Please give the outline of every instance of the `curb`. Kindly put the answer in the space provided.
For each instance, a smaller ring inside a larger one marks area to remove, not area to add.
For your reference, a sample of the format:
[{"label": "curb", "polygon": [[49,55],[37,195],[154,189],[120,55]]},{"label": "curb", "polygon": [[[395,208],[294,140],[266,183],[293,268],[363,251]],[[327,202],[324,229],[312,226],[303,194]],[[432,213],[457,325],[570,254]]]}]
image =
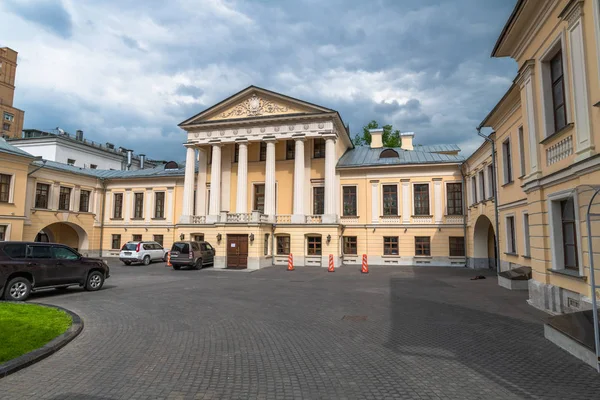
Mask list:
[{"label": "curb", "polygon": [[29,303],[47,307],[49,307],[61,310],[70,315],[72,319],[72,325],[62,334],[53,339],[42,347],[25,354],[14,359],[8,361],[0,365],[0,379],[42,360],[56,352],[80,334],[84,326],[83,321],[78,315],[71,311],[58,306],[39,303]]}]

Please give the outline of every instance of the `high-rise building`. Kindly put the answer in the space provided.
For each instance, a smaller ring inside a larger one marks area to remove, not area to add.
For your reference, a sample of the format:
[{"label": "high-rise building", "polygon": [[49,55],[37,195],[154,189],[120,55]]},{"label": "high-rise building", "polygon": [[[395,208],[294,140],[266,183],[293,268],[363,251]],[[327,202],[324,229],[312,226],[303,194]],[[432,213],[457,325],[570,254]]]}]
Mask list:
[{"label": "high-rise building", "polygon": [[6,138],[20,138],[22,132],[24,117],[24,111],[13,107],[15,87],[15,83],[17,64],[17,52],[7,47],[0,47],[0,115],[1,119],[0,126],[0,136]]}]

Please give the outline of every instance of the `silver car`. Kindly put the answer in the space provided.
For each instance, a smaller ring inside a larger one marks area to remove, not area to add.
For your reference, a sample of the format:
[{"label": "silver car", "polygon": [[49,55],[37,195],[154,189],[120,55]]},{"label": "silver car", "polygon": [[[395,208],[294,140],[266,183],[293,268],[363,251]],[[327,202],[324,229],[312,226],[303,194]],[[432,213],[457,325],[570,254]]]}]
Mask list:
[{"label": "silver car", "polygon": [[130,265],[133,263],[141,263],[148,266],[152,261],[165,261],[167,252],[161,245],[156,242],[150,241],[130,241],[123,245],[120,252],[119,259],[126,265]]}]

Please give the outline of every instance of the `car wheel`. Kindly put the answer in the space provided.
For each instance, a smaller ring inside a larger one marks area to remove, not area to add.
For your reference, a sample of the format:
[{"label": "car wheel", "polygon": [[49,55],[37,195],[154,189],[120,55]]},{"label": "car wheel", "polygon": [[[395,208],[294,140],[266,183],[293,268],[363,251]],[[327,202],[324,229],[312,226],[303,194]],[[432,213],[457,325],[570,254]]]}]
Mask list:
[{"label": "car wheel", "polygon": [[13,301],[22,301],[26,300],[29,296],[31,292],[31,282],[26,278],[22,277],[18,277],[11,280],[6,287],[4,296],[6,300]]},{"label": "car wheel", "polygon": [[125,261],[123,262],[125,266],[126,264],[127,266],[131,265],[131,262],[129,261]]},{"label": "car wheel", "polygon": [[203,263],[202,265],[202,260],[200,257],[196,262],[194,266],[195,269],[202,269]]},{"label": "car wheel", "polygon": [[143,261],[143,265],[149,265],[151,263],[151,259],[150,256],[146,255],[145,257],[144,255]]},{"label": "car wheel", "polygon": [[178,265],[173,265],[173,269],[175,270],[179,270],[181,267]]},{"label": "car wheel", "polygon": [[85,288],[89,291],[96,291],[101,289],[103,285],[104,281],[104,277],[103,274],[98,271],[92,271],[88,276]]}]

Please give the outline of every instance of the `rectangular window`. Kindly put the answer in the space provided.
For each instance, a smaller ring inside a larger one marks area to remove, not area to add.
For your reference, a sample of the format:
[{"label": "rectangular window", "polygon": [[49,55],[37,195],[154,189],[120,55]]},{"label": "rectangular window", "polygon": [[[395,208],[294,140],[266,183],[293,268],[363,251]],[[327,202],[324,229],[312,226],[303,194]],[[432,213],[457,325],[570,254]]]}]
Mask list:
[{"label": "rectangular window", "polygon": [[269,234],[265,234],[264,237],[264,255],[268,255],[269,253]]},{"label": "rectangular window", "polygon": [[397,237],[383,237],[384,255],[399,255],[399,238]]},{"label": "rectangular window", "polygon": [[133,234],[132,237],[132,241],[136,241],[137,242],[142,241],[142,235],[140,234]]},{"label": "rectangular window", "polygon": [[8,203],[10,199],[10,191],[12,175],[2,174],[0,174],[0,202],[4,202]]},{"label": "rectangular window", "polygon": [[479,170],[478,177],[479,181],[480,197],[481,201],[485,200],[486,199],[485,186],[485,176],[483,168],[480,172]]},{"label": "rectangular window", "polygon": [[325,141],[326,140],[318,138],[320,139],[315,139],[313,142],[314,149],[313,154],[313,158],[325,158]]},{"label": "rectangular window", "polygon": [[552,89],[553,112],[555,133],[566,126],[567,122],[566,115],[565,94],[562,58],[562,51],[560,51],[549,61],[550,65],[550,74]]},{"label": "rectangular window", "polygon": [[137,219],[142,219],[143,217],[143,210],[144,194],[142,193],[134,193],[134,218]]},{"label": "rectangular window", "polygon": [[523,255],[529,257],[530,255],[530,245],[529,218],[529,214],[524,212],[523,217],[523,221],[524,247],[524,251]]},{"label": "rectangular window", "polygon": [[4,120],[10,122],[12,122],[14,119],[14,115],[7,112],[4,112]]},{"label": "rectangular window", "polygon": [[120,249],[121,247],[121,235],[119,234],[113,234],[112,236],[111,249]]},{"label": "rectangular window", "polygon": [[36,187],[35,208],[47,209],[48,207],[49,191],[50,187],[48,184],[38,183]]},{"label": "rectangular window", "polygon": [[80,192],[79,211],[82,212],[89,212],[89,206],[90,196],[91,192],[87,190],[81,190]]},{"label": "rectangular window", "polygon": [[513,182],[512,167],[512,157],[511,152],[510,141],[508,138],[502,145],[503,152],[504,174],[504,182],[505,184]]},{"label": "rectangular window", "polygon": [[117,219],[121,219],[122,217],[123,205],[123,193],[115,193],[113,198],[114,202],[113,207],[113,218]]},{"label": "rectangular window", "polygon": [[566,269],[579,270],[578,263],[578,252],[577,243],[576,224],[574,203],[573,198],[571,198],[560,201],[561,217],[563,241],[564,262],[564,266]]},{"label": "rectangular window", "polygon": [[429,184],[414,184],[414,209],[415,215],[430,215],[429,187]]},{"label": "rectangular window", "polygon": [[10,129],[11,125],[8,123],[3,123],[3,130],[10,131]]},{"label": "rectangular window", "polygon": [[344,254],[353,255],[357,255],[357,237],[355,236],[344,236],[343,239],[343,252]]},{"label": "rectangular window", "polygon": [[495,183],[493,165],[489,164],[487,168],[488,174],[488,182],[490,182],[489,186],[488,184],[488,189],[489,193],[488,194],[488,198],[493,198],[494,196],[495,187]]},{"label": "rectangular window", "polygon": [[516,252],[516,244],[514,216],[510,216],[506,217],[506,224],[507,246],[507,253],[510,253],[515,254]]},{"label": "rectangular window", "polygon": [[71,159],[67,159],[67,164],[71,166],[75,166],[74,165],[76,161],[77,160]]},{"label": "rectangular window", "polygon": [[519,153],[520,161],[520,177],[522,177],[526,175],[525,155],[524,142],[524,135],[523,128],[522,126],[518,128]]},{"label": "rectangular window", "polygon": [[280,255],[288,255],[290,252],[290,236],[277,236],[277,254]]},{"label": "rectangular window", "polygon": [[257,184],[255,185],[254,186],[254,210],[259,211],[264,214],[265,189],[265,185],[263,184]]},{"label": "rectangular window", "polygon": [[238,163],[239,161],[239,144],[237,143],[235,143],[234,152],[234,163]]},{"label": "rectangular window", "polygon": [[260,142],[260,148],[259,161],[266,161],[267,143],[265,142]]},{"label": "rectangular window", "polygon": [[90,164],[90,169],[97,169],[97,165],[95,164]]},{"label": "rectangular window", "polygon": [[471,204],[476,204],[478,201],[478,195],[476,178],[474,175],[471,179],[472,193],[472,197],[473,203]]},{"label": "rectangular window", "polygon": [[164,240],[164,236],[162,235],[153,235],[153,241],[157,243],[161,246],[163,246]]},{"label": "rectangular window", "polygon": [[465,255],[465,246],[464,237],[449,237],[449,253],[450,257],[464,257]]},{"label": "rectangular window", "polygon": [[316,255],[320,256],[322,252],[321,241],[321,236],[308,236],[307,239],[307,255]]},{"label": "rectangular window", "polygon": [[313,187],[313,214],[316,215],[320,215],[324,214],[324,187],[320,186],[316,186],[318,187]]},{"label": "rectangular window", "polygon": [[154,218],[160,219],[164,218],[165,204],[165,192],[156,192],[155,195],[155,213]]},{"label": "rectangular window", "polygon": [[462,183],[449,183],[446,185],[447,193],[447,211],[448,215],[463,215],[462,204]]},{"label": "rectangular window", "polygon": [[295,141],[293,140],[289,140],[287,141],[286,142],[286,160],[293,160],[295,157]]},{"label": "rectangular window", "polygon": [[431,254],[430,237],[415,237],[415,255],[418,256],[430,256]]},{"label": "rectangular window", "polygon": [[6,239],[7,226],[5,225],[0,225],[0,241],[5,241]]},{"label": "rectangular window", "polygon": [[356,186],[343,186],[343,216],[357,216],[357,190]]},{"label": "rectangular window", "polygon": [[70,201],[71,193],[72,189],[68,187],[60,187],[59,196],[59,202],[58,209],[61,210],[69,210],[70,208]]},{"label": "rectangular window", "polygon": [[383,216],[398,216],[398,185],[383,185]]}]

